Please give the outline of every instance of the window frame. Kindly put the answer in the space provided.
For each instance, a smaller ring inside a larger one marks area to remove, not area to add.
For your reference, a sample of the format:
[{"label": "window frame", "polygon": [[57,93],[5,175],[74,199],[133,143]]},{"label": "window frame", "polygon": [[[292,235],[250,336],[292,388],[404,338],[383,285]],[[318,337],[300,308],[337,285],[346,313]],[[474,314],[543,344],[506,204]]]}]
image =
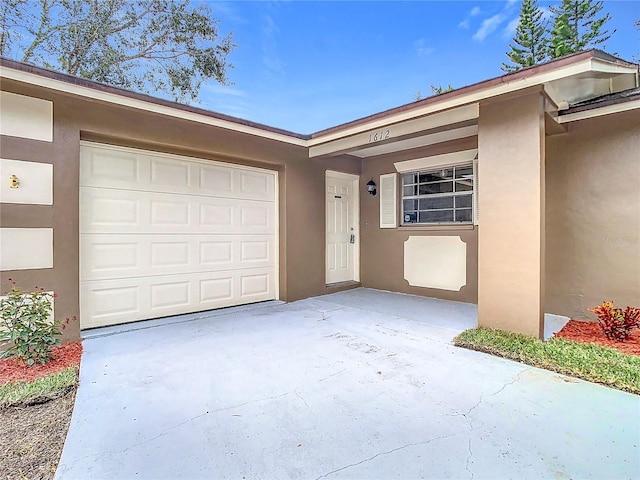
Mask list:
[{"label": "window frame", "polygon": [[[461,163],[430,167],[413,171],[402,172],[400,176],[400,183],[401,193],[400,197],[401,227],[459,226],[472,226],[476,224],[476,204],[477,188],[475,160]],[[452,198],[451,207],[420,210],[418,202],[422,199],[436,199],[439,198]],[[472,189],[459,192],[456,191],[456,183],[462,178],[456,178],[456,169],[471,170]],[[453,220],[426,222],[419,222],[421,211],[446,212],[451,212]],[[452,188],[451,192],[424,194],[419,193],[419,185],[433,185],[451,182]],[[426,175],[443,172],[451,169],[451,179],[435,180],[428,182],[420,182],[420,175]],[[416,204],[416,209],[408,212],[416,214],[416,222],[405,221],[405,200],[414,200]],[[470,211],[470,220],[456,221],[456,214],[458,210]],[[456,197],[466,197],[471,197],[469,206],[460,207],[456,208]],[[405,195],[406,186],[415,186],[417,194],[412,195]],[[415,183],[404,184],[406,175],[415,175]]]}]

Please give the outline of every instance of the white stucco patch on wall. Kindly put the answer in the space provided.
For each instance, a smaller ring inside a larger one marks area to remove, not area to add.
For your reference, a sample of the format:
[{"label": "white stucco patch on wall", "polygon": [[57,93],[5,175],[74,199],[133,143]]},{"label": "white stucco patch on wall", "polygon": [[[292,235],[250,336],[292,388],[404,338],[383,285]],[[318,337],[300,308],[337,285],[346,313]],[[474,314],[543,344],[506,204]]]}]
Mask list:
[{"label": "white stucco patch on wall", "polygon": [[459,236],[411,236],[404,242],[404,277],[410,285],[415,286],[455,291],[459,291],[466,283],[466,245]]},{"label": "white stucco patch on wall", "polygon": [[29,139],[51,142],[53,141],[53,102],[2,91],[0,94],[0,134],[5,135]]},{"label": "white stucco patch on wall", "polygon": [[53,228],[0,228],[0,271],[53,268]]},{"label": "white stucco patch on wall", "polygon": [[[0,203],[53,205],[53,165],[40,163],[7,159],[0,158]],[[17,178],[19,183],[17,188],[11,188],[9,180],[14,174]]]}]

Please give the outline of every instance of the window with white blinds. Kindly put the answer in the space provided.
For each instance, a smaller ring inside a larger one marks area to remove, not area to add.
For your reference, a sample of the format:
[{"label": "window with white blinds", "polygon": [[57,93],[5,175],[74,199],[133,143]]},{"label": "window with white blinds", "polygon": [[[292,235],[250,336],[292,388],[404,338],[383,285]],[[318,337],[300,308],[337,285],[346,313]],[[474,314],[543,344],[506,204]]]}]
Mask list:
[{"label": "window with white blinds", "polygon": [[403,173],[402,178],[402,224],[473,224],[475,216],[474,211],[476,205],[474,198],[474,163]]}]

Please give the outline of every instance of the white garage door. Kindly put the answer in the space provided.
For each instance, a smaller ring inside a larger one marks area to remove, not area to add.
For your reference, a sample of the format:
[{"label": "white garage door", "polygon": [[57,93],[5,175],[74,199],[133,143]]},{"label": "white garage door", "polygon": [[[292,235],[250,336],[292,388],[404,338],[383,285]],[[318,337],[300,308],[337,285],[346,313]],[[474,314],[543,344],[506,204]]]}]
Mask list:
[{"label": "white garage door", "polygon": [[81,328],[88,328],[261,301],[277,298],[278,265],[277,260],[277,172],[139,150],[84,142],[80,150],[80,297]]}]

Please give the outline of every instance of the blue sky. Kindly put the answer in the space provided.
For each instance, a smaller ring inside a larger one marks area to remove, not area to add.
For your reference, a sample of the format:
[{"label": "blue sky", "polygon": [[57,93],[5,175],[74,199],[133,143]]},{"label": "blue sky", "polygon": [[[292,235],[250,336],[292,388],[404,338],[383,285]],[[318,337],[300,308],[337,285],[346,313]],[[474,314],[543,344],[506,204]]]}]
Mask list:
[{"label": "blue sky", "polygon": [[[414,101],[417,91],[424,97],[430,95],[430,85],[451,85],[456,88],[501,75],[500,69],[517,23],[520,1],[295,1],[260,1],[208,2],[220,24],[221,34],[232,32],[237,46],[228,59],[235,67],[227,72],[233,85],[225,88],[214,82],[204,84],[200,97],[201,107],[300,133],[310,133]],[[605,1],[604,10],[613,16],[608,28],[618,30],[606,44],[606,50],[628,60],[640,58],[640,35],[633,22],[640,17],[640,1]],[[541,7],[559,3],[539,1]]]}]

